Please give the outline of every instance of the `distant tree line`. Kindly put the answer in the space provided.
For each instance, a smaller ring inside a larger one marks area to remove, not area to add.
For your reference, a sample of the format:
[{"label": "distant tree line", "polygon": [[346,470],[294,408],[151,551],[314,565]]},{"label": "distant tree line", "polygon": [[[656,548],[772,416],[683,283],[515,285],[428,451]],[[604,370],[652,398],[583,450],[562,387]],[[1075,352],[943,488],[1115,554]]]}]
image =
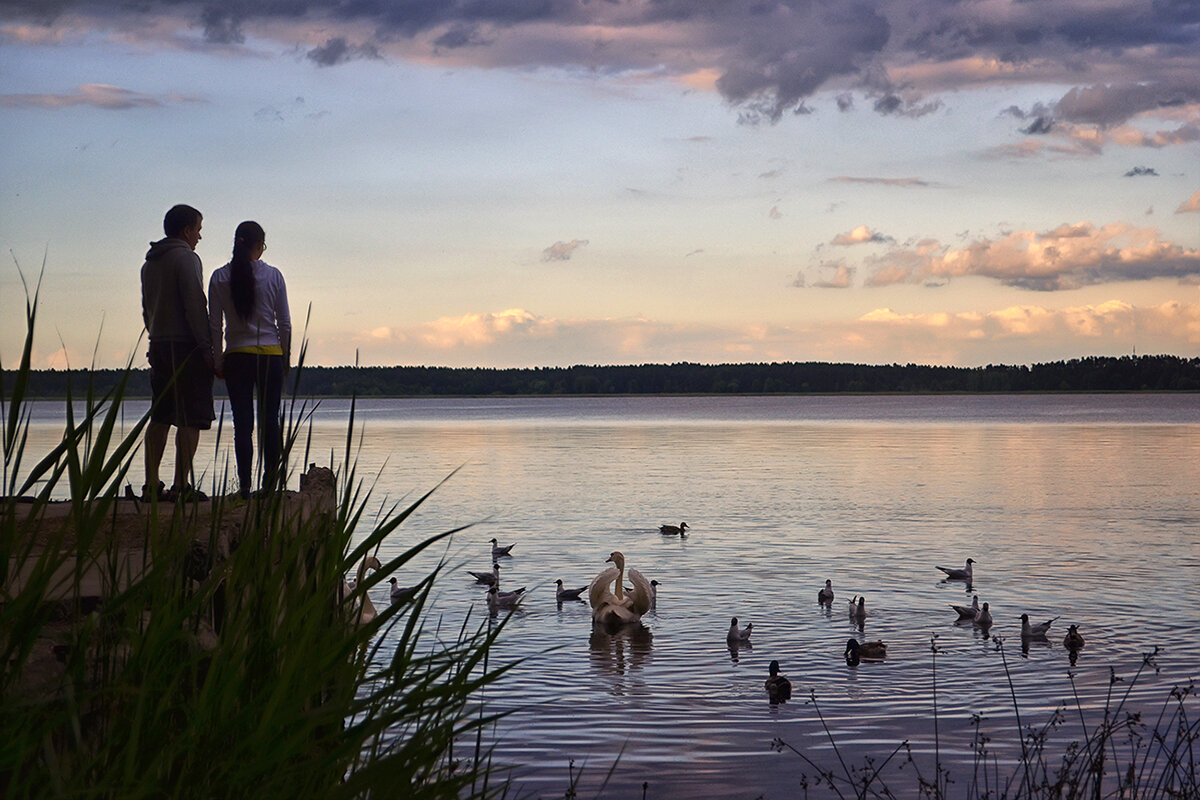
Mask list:
[{"label": "distant tree line", "polygon": [[[1200,358],[1161,356],[1091,357],[1024,366],[945,367],[911,364],[874,365],[798,362],[704,365],[695,363],[521,368],[507,369],[394,366],[390,367],[305,367],[291,372],[289,391],[304,396],[507,396],[530,395],[894,393],[960,393],[1160,391],[1200,391]],[[101,395],[115,386],[125,372],[108,369],[84,371],[39,370],[31,373],[26,396],[40,398],[64,398],[69,390],[77,398],[89,390]],[[150,393],[148,370],[132,370],[126,389],[126,397],[147,397]],[[7,398],[13,386],[14,373],[5,369],[1,396]],[[223,384],[217,381],[217,394],[223,393]]]}]

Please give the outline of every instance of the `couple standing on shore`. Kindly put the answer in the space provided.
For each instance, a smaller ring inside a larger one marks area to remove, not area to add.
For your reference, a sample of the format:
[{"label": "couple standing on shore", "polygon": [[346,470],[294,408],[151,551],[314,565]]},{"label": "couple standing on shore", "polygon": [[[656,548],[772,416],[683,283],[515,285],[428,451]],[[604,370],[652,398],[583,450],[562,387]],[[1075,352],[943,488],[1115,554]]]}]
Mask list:
[{"label": "couple standing on shore", "polygon": [[[211,276],[206,303],[200,258],[194,251],[201,238],[202,214],[188,205],[176,205],[168,211],[163,221],[165,238],[151,244],[141,271],[143,315],[148,336],[153,404],[144,444],[146,481],[142,499],[199,500],[208,499],[192,482],[192,464],[202,430],[209,429],[214,418],[213,375],[225,380],[233,418],[239,494],[247,498],[252,488],[255,417],[259,426],[262,490],[282,489],[281,440],[279,413],[284,378],[290,367],[291,325],[285,282],[279,270],[260,259],[266,246],[264,229],[255,221],[242,222],[235,230],[232,259]],[[176,428],[175,486],[166,491],[158,474],[171,426]]]}]

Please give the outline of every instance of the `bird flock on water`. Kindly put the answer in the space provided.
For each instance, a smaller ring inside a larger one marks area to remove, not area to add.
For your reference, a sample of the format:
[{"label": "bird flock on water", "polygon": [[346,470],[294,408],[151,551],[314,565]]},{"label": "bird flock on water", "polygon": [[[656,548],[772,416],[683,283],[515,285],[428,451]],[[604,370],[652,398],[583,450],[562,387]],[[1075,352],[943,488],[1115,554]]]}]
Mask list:
[{"label": "bird flock on water", "polygon": [[[624,553],[613,550],[605,560],[606,566],[586,585],[569,588],[561,578],[556,580],[555,600],[561,608],[563,603],[586,602],[590,604],[593,624],[611,630],[639,623],[643,615],[656,607],[659,580],[648,580],[637,568],[627,568]],[[468,571],[478,585],[487,588],[486,603],[490,613],[517,611],[527,596],[527,586],[507,591],[501,589],[501,559],[513,556],[514,543],[501,545],[495,537],[490,542],[491,571]],[[963,568],[936,566],[944,575],[943,581],[962,581],[973,594],[971,605],[949,604],[957,615],[956,624],[975,626],[987,635],[994,621],[989,602],[981,602],[973,590],[975,559],[967,558]],[[382,569],[378,559],[369,555],[362,561],[355,580],[345,582],[343,593],[353,598],[352,611],[365,623],[375,618],[377,611],[366,592],[352,594],[370,570]],[[881,640],[859,640],[853,637],[847,640],[842,656],[850,667],[864,662],[880,662],[887,658],[887,644]],[[791,698],[792,686],[777,660],[771,660],[764,688],[772,706]],[[1030,642],[1049,641],[1049,631],[1057,616],[1041,622],[1032,622],[1026,612],[1020,615],[1022,648],[1027,653]],[[747,622],[743,627],[736,616],[731,618],[725,641],[736,658],[737,649],[752,647],[753,622]],[[848,616],[861,632],[868,613],[865,596],[855,594],[848,600]],[[1073,665],[1085,643],[1077,625],[1071,624],[1063,640]],[[407,602],[415,596],[420,586],[402,587],[391,577],[389,598],[392,603]],[[687,538],[690,527],[686,521],[677,525],[663,524],[658,528],[661,535]],[[835,597],[831,579],[827,579],[816,594],[819,605],[832,607]]]}]

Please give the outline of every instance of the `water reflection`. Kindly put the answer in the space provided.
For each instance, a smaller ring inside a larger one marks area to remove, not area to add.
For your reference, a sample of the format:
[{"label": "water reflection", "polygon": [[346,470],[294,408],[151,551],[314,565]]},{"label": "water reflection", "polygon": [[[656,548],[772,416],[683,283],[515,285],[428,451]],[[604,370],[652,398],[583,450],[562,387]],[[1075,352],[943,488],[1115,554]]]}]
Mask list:
[{"label": "water reflection", "polygon": [[742,641],[727,638],[727,647],[732,663],[737,664],[739,660],[739,650],[745,650],[749,651],[753,649],[752,641],[746,640]]},{"label": "water reflection", "polygon": [[618,675],[623,675],[643,667],[648,660],[652,649],[652,632],[644,624],[638,622],[615,627],[593,624],[589,644],[592,665],[600,669]]}]

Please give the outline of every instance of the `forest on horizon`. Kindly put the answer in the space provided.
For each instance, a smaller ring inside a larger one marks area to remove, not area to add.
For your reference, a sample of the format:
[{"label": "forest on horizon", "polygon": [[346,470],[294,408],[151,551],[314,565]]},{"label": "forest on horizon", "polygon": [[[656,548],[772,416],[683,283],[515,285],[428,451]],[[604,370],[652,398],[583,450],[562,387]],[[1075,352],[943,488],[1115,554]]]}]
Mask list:
[{"label": "forest on horizon", "polygon": [[[315,397],[382,397],[691,394],[958,393],[1200,391],[1200,358],[1158,355],[1110,357],[1089,357],[1030,365],[989,365],[981,367],[952,367],[909,364],[872,365],[816,362],[782,362],[707,365],[695,363],[517,368],[461,368],[416,366],[306,367],[290,371],[287,393]],[[29,373],[25,397],[49,399],[84,396],[87,390],[102,396],[117,385],[126,372],[120,369],[34,370]],[[131,369],[125,391],[126,398],[150,396],[148,369]],[[17,374],[12,370],[2,370],[0,396],[6,399]],[[216,392],[223,396],[223,382],[217,381]]]}]

